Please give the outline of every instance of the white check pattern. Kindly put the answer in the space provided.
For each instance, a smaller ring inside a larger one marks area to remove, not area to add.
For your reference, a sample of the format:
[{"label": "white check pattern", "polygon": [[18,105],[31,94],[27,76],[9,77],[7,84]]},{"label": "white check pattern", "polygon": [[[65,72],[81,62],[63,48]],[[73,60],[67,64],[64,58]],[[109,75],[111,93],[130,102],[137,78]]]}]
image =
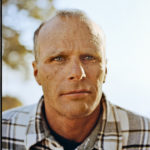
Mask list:
[{"label": "white check pattern", "polygon": [[[109,101],[105,100],[105,96],[103,95],[101,108],[103,112],[96,126],[88,137],[84,141],[83,143],[76,148],[76,150],[150,150],[150,120],[144,117],[140,116],[116,106],[111,104]],[[48,127],[44,118],[42,108],[43,110],[43,102],[44,98],[42,97],[38,104],[27,106],[22,107],[10,110],[3,113],[2,126],[2,149],[5,150],[62,150],[64,149],[54,138],[50,133]]]}]

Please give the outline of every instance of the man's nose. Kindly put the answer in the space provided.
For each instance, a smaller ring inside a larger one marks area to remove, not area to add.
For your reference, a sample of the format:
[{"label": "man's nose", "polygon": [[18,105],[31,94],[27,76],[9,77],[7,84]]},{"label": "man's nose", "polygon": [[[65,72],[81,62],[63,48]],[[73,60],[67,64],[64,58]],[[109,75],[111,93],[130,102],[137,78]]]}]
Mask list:
[{"label": "man's nose", "polygon": [[69,80],[81,80],[86,77],[85,71],[81,63],[79,62],[74,62],[70,65],[70,69],[68,77]]}]

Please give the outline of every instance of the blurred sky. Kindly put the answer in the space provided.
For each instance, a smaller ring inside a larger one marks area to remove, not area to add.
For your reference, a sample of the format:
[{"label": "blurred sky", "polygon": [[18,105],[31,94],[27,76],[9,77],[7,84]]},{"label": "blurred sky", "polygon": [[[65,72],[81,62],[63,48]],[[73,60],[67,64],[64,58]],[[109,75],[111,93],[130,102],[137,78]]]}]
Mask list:
[{"label": "blurred sky", "polygon": [[[98,24],[104,31],[106,35],[106,51],[108,62],[108,73],[106,81],[103,90],[105,92],[107,99],[113,103],[125,108],[133,111],[140,114],[150,117],[150,0],[102,0],[55,0],[54,6],[55,4],[56,9],[73,8],[77,8],[82,10],[86,12],[88,16]],[[16,96],[22,100],[25,105],[31,104],[37,102],[42,94],[41,88],[36,83],[32,74],[32,66],[30,71],[31,75],[30,80],[26,81],[21,76],[19,72],[13,71],[4,64],[3,65],[3,95],[8,95]],[[2,21],[7,24],[23,33],[19,40],[26,46],[32,48],[33,44],[32,39],[34,30],[40,25],[40,21],[29,18],[27,12],[23,11],[18,12],[16,7],[12,4],[9,9],[5,9],[5,13],[7,17]],[[27,57],[30,67],[33,57]],[[44,4],[44,0],[39,2]]]}]

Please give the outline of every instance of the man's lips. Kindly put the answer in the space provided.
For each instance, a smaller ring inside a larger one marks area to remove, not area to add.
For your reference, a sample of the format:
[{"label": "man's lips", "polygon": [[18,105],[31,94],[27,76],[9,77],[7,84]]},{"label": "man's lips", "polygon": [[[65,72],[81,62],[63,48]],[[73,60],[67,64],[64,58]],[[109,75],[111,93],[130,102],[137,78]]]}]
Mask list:
[{"label": "man's lips", "polygon": [[86,94],[90,94],[92,92],[88,90],[86,90],[82,89],[84,90],[75,90],[67,92],[60,94],[60,96],[69,95],[75,95]]}]

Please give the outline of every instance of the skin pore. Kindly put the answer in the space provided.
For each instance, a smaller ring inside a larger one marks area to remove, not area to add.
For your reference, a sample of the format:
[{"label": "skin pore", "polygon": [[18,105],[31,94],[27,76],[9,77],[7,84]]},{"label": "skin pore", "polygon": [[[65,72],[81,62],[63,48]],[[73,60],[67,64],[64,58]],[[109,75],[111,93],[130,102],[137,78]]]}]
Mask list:
[{"label": "skin pore", "polygon": [[95,30],[96,28],[92,22],[88,23],[81,20],[77,17],[67,18],[55,17],[46,23],[40,30],[37,40],[38,56],[38,60],[33,62],[34,75],[38,83],[42,86],[44,94],[44,101],[46,117],[48,123],[53,130],[58,134],[67,139],[72,140],[78,142],[82,142],[89,134],[93,128],[99,116],[100,108],[99,106],[102,94],[102,86],[105,79],[106,73],[106,69],[105,52],[103,46],[102,36],[99,31],[97,35]]}]

